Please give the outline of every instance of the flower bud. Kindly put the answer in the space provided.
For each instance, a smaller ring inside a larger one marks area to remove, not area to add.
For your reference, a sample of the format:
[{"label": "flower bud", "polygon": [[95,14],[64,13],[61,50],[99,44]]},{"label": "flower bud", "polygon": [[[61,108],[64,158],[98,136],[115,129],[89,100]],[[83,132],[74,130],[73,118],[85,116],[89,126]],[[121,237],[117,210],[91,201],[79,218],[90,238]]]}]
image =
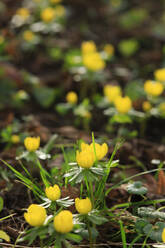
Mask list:
[{"label": "flower bud", "polygon": [[62,233],[66,233],[70,232],[73,228],[73,217],[72,213],[68,210],[64,210],[62,211],[58,214],[55,216],[54,221],[54,227],[57,232]]},{"label": "flower bud", "polygon": [[91,200],[87,197],[86,199],[82,199],[76,198],[75,201],[75,206],[77,211],[81,214],[88,214],[92,209],[92,205]]},{"label": "flower bud", "polygon": [[24,144],[27,150],[31,152],[31,151],[35,151],[39,148],[40,144],[40,137],[26,137],[24,141]]},{"label": "flower bud", "polygon": [[56,183],[52,188],[52,186],[48,187],[46,187],[45,191],[47,198],[51,200],[51,201],[55,201],[59,199],[61,196],[61,192],[59,187]]},{"label": "flower bud", "polygon": [[27,222],[32,226],[40,226],[44,224],[46,217],[46,211],[44,207],[43,209],[43,207],[36,204],[31,204],[27,210],[27,213],[24,213],[24,217]]}]

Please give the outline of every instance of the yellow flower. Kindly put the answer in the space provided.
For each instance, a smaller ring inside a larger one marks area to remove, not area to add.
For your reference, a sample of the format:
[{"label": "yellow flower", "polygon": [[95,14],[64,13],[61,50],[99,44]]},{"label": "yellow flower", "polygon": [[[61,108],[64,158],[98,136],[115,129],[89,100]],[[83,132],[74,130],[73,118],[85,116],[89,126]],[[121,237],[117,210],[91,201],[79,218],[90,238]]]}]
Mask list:
[{"label": "yellow flower", "polygon": [[110,102],[114,102],[117,97],[120,96],[121,96],[121,88],[118,86],[109,85],[105,85],[103,91],[104,91],[104,95],[106,96],[109,101]]},{"label": "yellow flower", "polygon": [[162,240],[164,244],[165,242],[165,229],[164,227],[162,234]]},{"label": "yellow flower", "polygon": [[76,198],[75,201],[75,206],[77,211],[81,214],[88,214],[92,209],[92,205],[91,200],[87,197],[86,199],[82,199]]},{"label": "yellow flower", "polygon": [[40,226],[44,224],[46,217],[46,211],[44,207],[43,209],[43,207],[36,204],[31,204],[27,210],[27,213],[24,213],[24,217],[27,222],[32,226]]},{"label": "yellow flower", "polygon": [[142,105],[143,110],[146,112],[148,112],[152,107],[150,102],[148,101],[144,101]]},{"label": "yellow flower", "polygon": [[103,49],[104,49],[104,50],[110,57],[114,55],[114,46],[111,44],[106,44]]},{"label": "yellow flower", "polygon": [[131,100],[128,96],[124,97],[119,96],[115,99],[114,104],[118,112],[123,114],[128,113],[131,108],[132,108],[132,104]]},{"label": "yellow flower", "polygon": [[81,152],[77,151],[76,154],[76,160],[79,166],[83,168],[88,168],[92,167],[95,161],[95,159],[93,151],[92,152],[91,148],[87,148],[89,149],[82,150]]},{"label": "yellow flower", "polygon": [[78,100],[78,96],[77,95],[74,91],[69,91],[71,92],[68,92],[66,96],[66,100],[67,102],[72,104],[76,104]]},{"label": "yellow flower", "polygon": [[96,71],[103,70],[105,68],[105,64],[104,60],[103,60],[98,52],[93,52],[95,53],[87,53],[83,54],[82,59],[83,57],[83,63],[86,68],[92,71]]},{"label": "yellow flower", "polygon": [[23,36],[24,40],[29,41],[35,40],[34,39],[35,35],[32,31],[28,30],[27,30],[23,32]]},{"label": "yellow flower", "polygon": [[29,15],[30,16],[29,10],[26,8],[19,8],[18,10],[17,8],[16,15],[18,15],[23,19],[25,20],[28,19]]},{"label": "yellow flower", "polygon": [[65,9],[62,5],[58,5],[57,7],[56,5],[55,12],[55,16],[59,17],[63,17],[65,14]]},{"label": "yellow flower", "polygon": [[40,144],[40,137],[26,137],[24,141],[24,144],[27,150],[31,152],[31,151],[35,151],[39,148]]},{"label": "yellow flower", "polygon": [[162,94],[163,90],[164,90],[163,85],[162,83],[149,80],[147,80],[144,84],[144,89],[146,93],[152,96],[158,96]]},{"label": "yellow flower", "polygon": [[[106,155],[108,151],[108,147],[106,143],[105,143],[101,145],[97,143],[95,143],[95,147],[96,155],[97,159],[100,160]],[[87,151],[85,150],[90,151],[90,149],[93,154],[94,159],[95,159],[94,148],[94,146],[92,142],[90,145],[89,145],[85,143],[82,142],[81,145],[81,150],[83,151]]]},{"label": "yellow flower", "polygon": [[72,231],[73,227],[73,216],[71,212],[67,210],[64,210],[62,211],[58,214],[55,216],[54,221],[54,227],[57,232],[62,233],[67,233],[71,231]]},{"label": "yellow flower", "polygon": [[12,135],[11,138],[11,142],[15,144],[16,144],[20,142],[20,139],[18,135]]},{"label": "yellow flower", "polygon": [[[97,143],[95,143],[95,146],[96,156],[98,160],[104,159],[103,158],[107,153],[108,151],[108,147],[106,143],[104,143],[101,145]],[[94,154],[94,144],[92,143],[91,142],[90,146]]]},{"label": "yellow flower", "polygon": [[61,191],[58,185],[56,184],[52,187],[53,186],[47,187],[46,187],[45,191],[47,198],[51,200],[51,201],[55,201],[59,199],[61,196]]},{"label": "yellow flower", "polygon": [[4,43],[5,40],[3,36],[1,34],[0,36],[0,44]]},{"label": "yellow flower", "polygon": [[82,53],[84,54],[95,53],[97,50],[95,43],[92,41],[85,41],[87,42],[82,42],[81,47]]},{"label": "yellow flower", "polygon": [[154,72],[155,79],[158,81],[165,81],[165,68],[161,68],[163,69],[159,69]]},{"label": "yellow flower", "polygon": [[55,11],[52,7],[48,7],[44,9],[41,13],[41,19],[45,22],[49,22],[53,21],[53,20],[55,17]]},{"label": "yellow flower", "polygon": [[50,0],[50,2],[54,4],[57,4],[63,1],[61,0]]}]

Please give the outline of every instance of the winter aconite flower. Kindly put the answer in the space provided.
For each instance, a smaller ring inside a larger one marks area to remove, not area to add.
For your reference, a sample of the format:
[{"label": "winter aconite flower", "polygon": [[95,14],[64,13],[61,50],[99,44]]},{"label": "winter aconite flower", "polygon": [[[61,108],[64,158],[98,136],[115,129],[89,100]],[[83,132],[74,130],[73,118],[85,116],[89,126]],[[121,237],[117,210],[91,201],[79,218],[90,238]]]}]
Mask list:
[{"label": "winter aconite flower", "polygon": [[92,71],[96,71],[103,70],[105,68],[105,64],[104,60],[103,60],[98,52],[94,52],[92,53],[87,53],[83,54],[82,59],[83,57],[83,63],[86,68]]},{"label": "winter aconite flower", "polygon": [[152,107],[151,103],[148,101],[144,101],[142,105],[143,110],[146,112],[150,111],[150,110]]},{"label": "winter aconite flower", "polygon": [[30,14],[28,9],[26,8],[19,8],[18,10],[17,8],[16,15],[17,15],[21,17],[22,19],[27,20],[29,18]]},{"label": "winter aconite flower", "polygon": [[73,227],[73,216],[71,212],[67,210],[64,210],[62,211],[58,214],[55,216],[54,221],[54,227],[57,232],[62,233],[67,233],[71,231],[72,231]]},{"label": "winter aconite flower", "polygon": [[[95,146],[96,156],[98,160],[104,159],[103,158],[107,153],[108,151],[108,147],[106,143],[104,143],[101,145],[97,143],[95,143]],[[92,143],[91,142],[90,146],[94,154],[94,144]]]},{"label": "winter aconite flower", "polygon": [[74,91],[71,91],[67,93],[66,97],[66,101],[71,104],[76,104],[78,100],[78,96],[77,95]]},{"label": "winter aconite flower", "polygon": [[128,96],[124,97],[119,96],[115,99],[114,104],[116,108],[119,113],[124,114],[128,113],[131,108],[132,108],[132,104],[131,100]]},{"label": "winter aconite flower", "polygon": [[149,80],[147,80],[144,84],[144,89],[147,94],[153,96],[158,96],[162,94],[163,90],[164,90],[163,85],[162,83]]},{"label": "winter aconite flower", "polygon": [[164,244],[165,242],[165,229],[164,227],[162,234],[162,240]]},{"label": "winter aconite flower", "polygon": [[[85,143],[81,143],[81,150],[83,151],[87,151],[91,150],[91,151],[93,154],[94,160],[95,158],[95,151],[96,152],[97,161],[98,160],[104,159],[102,158],[107,154],[108,150],[108,147],[106,143],[104,143],[101,145],[97,143],[95,143],[95,146],[94,145],[92,142],[90,145],[89,145]],[[95,147],[95,149],[95,150],[94,152],[94,146]]]},{"label": "winter aconite flower", "polygon": [[35,35],[31,30],[27,30],[23,32],[23,36],[24,40],[26,40],[28,42],[32,41],[33,39],[34,41]]},{"label": "winter aconite flower", "polygon": [[82,150],[81,152],[77,151],[76,154],[76,160],[79,166],[83,168],[88,168],[92,167],[95,161],[95,159],[93,151],[89,148],[89,149]]},{"label": "winter aconite flower", "polygon": [[165,81],[165,68],[161,68],[163,69],[159,69],[154,72],[155,79],[158,81],[162,81],[161,82]]},{"label": "winter aconite flower", "polygon": [[118,86],[109,85],[105,85],[104,88],[104,94],[107,98],[109,101],[110,102],[114,102],[117,97],[120,96],[121,96],[121,88]]},{"label": "winter aconite flower", "polygon": [[104,49],[104,50],[110,58],[111,57],[114,55],[114,46],[111,44],[106,44],[103,49]]},{"label": "winter aconite flower", "polygon": [[20,141],[20,137],[17,135],[12,135],[11,138],[11,142],[14,144],[18,144]]},{"label": "winter aconite flower", "polygon": [[87,42],[82,42],[81,46],[81,50],[83,54],[95,53],[97,50],[95,43],[92,41],[85,41]]},{"label": "winter aconite flower", "polygon": [[75,201],[75,206],[77,211],[81,214],[88,214],[92,209],[92,205],[91,200],[87,197],[86,199],[82,199],[76,198]]},{"label": "winter aconite flower", "polygon": [[53,186],[46,187],[45,191],[47,198],[51,200],[51,201],[55,201],[59,199],[61,196],[61,191],[58,185],[56,184]]},{"label": "winter aconite flower", "polygon": [[34,151],[35,151],[39,148],[40,144],[40,137],[26,137],[24,141],[24,144],[27,150],[31,152]]},{"label": "winter aconite flower", "polygon": [[41,13],[41,18],[43,21],[48,23],[49,22],[53,21],[53,20],[55,17],[55,11],[52,7],[48,7],[44,9]]},{"label": "winter aconite flower", "polygon": [[43,207],[36,204],[32,204],[28,207],[27,212],[28,213],[24,213],[24,217],[27,222],[32,226],[40,226],[44,224],[46,217],[46,211],[44,207],[43,209]]}]

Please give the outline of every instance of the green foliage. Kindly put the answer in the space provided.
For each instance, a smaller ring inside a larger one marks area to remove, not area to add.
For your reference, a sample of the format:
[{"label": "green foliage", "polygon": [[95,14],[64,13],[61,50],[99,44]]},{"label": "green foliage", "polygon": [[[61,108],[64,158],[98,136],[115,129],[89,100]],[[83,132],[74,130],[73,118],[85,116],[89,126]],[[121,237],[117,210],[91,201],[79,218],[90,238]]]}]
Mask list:
[{"label": "green foliage", "polygon": [[121,54],[126,57],[129,57],[136,53],[139,48],[139,44],[137,40],[133,39],[127,39],[129,40],[124,40],[120,41],[119,46],[118,44],[118,48]]},{"label": "green foliage", "polygon": [[121,16],[119,20],[121,26],[126,29],[132,29],[140,25],[147,19],[148,15],[148,13],[146,9],[142,8],[136,8],[132,9],[127,12],[126,12],[122,15]]}]

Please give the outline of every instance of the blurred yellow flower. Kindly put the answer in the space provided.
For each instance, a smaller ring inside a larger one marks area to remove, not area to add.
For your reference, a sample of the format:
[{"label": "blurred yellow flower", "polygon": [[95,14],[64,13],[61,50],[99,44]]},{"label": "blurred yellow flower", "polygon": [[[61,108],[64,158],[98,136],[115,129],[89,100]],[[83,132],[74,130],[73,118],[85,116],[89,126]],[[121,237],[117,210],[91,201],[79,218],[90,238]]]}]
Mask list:
[{"label": "blurred yellow flower", "polygon": [[27,30],[23,32],[23,36],[24,40],[25,40],[29,42],[33,40],[34,40],[35,36],[35,35],[32,31],[28,30]]},{"label": "blurred yellow flower", "polygon": [[57,232],[62,233],[67,233],[71,231],[72,231],[73,227],[73,216],[71,212],[67,210],[64,210],[62,211],[54,217],[54,227]]},{"label": "blurred yellow flower", "polygon": [[23,19],[25,20],[29,18],[30,14],[29,10],[26,8],[19,8],[18,10],[17,8],[16,15],[18,15]]},{"label": "blurred yellow flower", "polygon": [[0,36],[0,44],[2,44],[5,40],[3,36],[1,34]]},{"label": "blurred yellow flower", "polygon": [[152,107],[151,103],[148,101],[144,101],[142,105],[142,109],[146,112],[150,111],[150,110]]},{"label": "blurred yellow flower", "polygon": [[77,151],[76,154],[76,160],[79,166],[83,168],[88,168],[92,167],[95,161],[95,159],[93,151],[92,152],[91,148],[87,148],[89,149],[82,150],[81,152]]},{"label": "blurred yellow flower", "polygon": [[86,199],[82,199],[76,198],[75,201],[75,206],[77,211],[81,214],[88,214],[92,209],[92,205],[91,200],[87,197]]},{"label": "blurred yellow flower", "polygon": [[81,50],[83,54],[95,53],[97,50],[96,46],[94,42],[95,41],[85,41],[87,42],[82,42],[81,46]]},{"label": "blurred yellow flower", "polygon": [[165,81],[165,68],[161,68],[163,69],[157,69],[154,73],[155,79],[158,81]]},{"label": "blurred yellow flower", "polygon": [[164,89],[163,84],[159,82],[148,80],[144,83],[144,89],[146,93],[152,96],[157,96],[161,95]]},{"label": "blurred yellow flower", "polygon": [[95,53],[87,53],[83,54],[82,59],[83,59],[83,63],[86,68],[92,71],[96,71],[103,70],[105,68],[105,64],[104,60],[103,60],[98,52],[93,52]]},{"label": "blurred yellow flower", "polygon": [[17,135],[12,135],[11,138],[11,142],[14,144],[16,144],[20,142],[20,137]]},{"label": "blurred yellow flower", "polygon": [[129,112],[129,111],[132,107],[132,102],[130,98],[128,96],[124,97],[119,96],[115,99],[114,104],[118,112],[124,114]]},{"label": "blurred yellow flower", "polygon": [[44,207],[43,209],[43,207],[36,204],[32,204],[28,207],[27,212],[28,213],[24,213],[24,217],[27,222],[32,226],[40,226],[44,224],[46,217],[46,211]]},{"label": "blurred yellow flower", "polygon": [[63,1],[61,0],[50,0],[51,3],[56,4],[61,3]]},{"label": "blurred yellow flower", "polygon": [[78,100],[78,96],[77,95],[74,91],[71,91],[67,93],[66,97],[66,101],[71,104],[76,104]]},{"label": "blurred yellow flower", "polygon": [[110,102],[114,102],[117,97],[120,96],[121,96],[122,92],[121,93],[121,88],[119,86],[107,85],[109,84],[105,85],[103,91],[104,91],[104,95],[106,96],[109,101]]},{"label": "blurred yellow flower", "polygon": [[112,56],[114,55],[114,46],[111,44],[106,44],[103,49],[107,54],[107,55],[111,57]]},{"label": "blurred yellow flower", "polygon": [[57,5],[55,9],[55,16],[58,17],[63,17],[65,14],[65,8],[61,5]]},{"label": "blurred yellow flower", "polygon": [[162,232],[162,240],[164,244],[165,242],[165,227]]},{"label": "blurred yellow flower", "polygon": [[26,137],[24,141],[24,144],[27,150],[31,152],[31,151],[35,151],[39,148],[40,144],[40,137]]},{"label": "blurred yellow flower", "polygon": [[55,16],[55,12],[54,8],[50,7],[45,8],[43,11],[42,9],[41,15],[41,19],[45,22],[50,22],[54,20]]},{"label": "blurred yellow flower", "polygon": [[45,191],[47,198],[51,200],[51,201],[55,201],[59,199],[61,196],[61,191],[58,185],[56,184],[53,186],[46,187]]}]

